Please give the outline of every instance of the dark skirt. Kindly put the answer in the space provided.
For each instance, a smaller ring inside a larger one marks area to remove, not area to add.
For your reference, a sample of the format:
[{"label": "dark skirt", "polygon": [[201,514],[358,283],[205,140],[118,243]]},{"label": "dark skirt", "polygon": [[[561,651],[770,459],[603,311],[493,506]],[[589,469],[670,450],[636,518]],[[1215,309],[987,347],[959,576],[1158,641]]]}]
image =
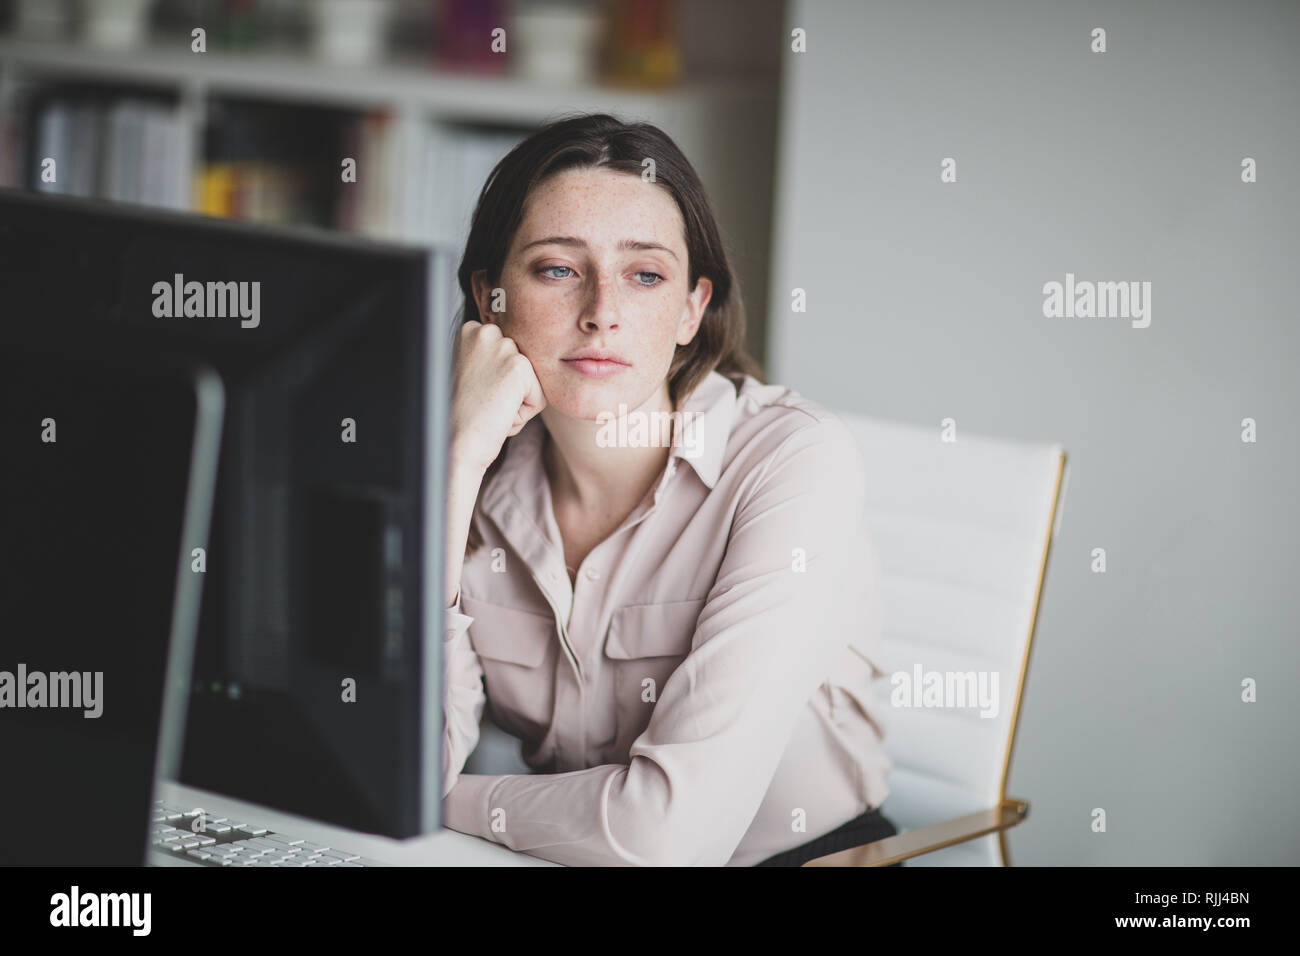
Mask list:
[{"label": "dark skirt", "polygon": [[[872,809],[830,832],[809,842],[761,861],[755,866],[799,866],[808,861],[838,851],[898,834],[896,827],[876,809]],[[900,860],[892,866],[903,866]]]}]

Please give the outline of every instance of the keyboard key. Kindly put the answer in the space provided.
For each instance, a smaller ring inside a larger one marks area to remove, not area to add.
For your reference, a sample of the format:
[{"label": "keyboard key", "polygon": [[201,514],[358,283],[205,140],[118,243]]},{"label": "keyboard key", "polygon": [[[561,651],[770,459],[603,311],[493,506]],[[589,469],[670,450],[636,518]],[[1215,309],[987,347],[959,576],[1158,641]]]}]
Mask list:
[{"label": "keyboard key", "polygon": [[235,827],[239,831],[250,834],[254,836],[261,836],[267,834],[269,831],[264,828],[257,827],[249,824],[242,824]]},{"label": "keyboard key", "polygon": [[206,860],[210,858],[211,854],[199,849],[191,849],[186,854],[201,860]]},{"label": "keyboard key", "polygon": [[329,849],[329,847],[324,845],[304,841],[300,841],[296,844],[307,850],[322,850]]}]

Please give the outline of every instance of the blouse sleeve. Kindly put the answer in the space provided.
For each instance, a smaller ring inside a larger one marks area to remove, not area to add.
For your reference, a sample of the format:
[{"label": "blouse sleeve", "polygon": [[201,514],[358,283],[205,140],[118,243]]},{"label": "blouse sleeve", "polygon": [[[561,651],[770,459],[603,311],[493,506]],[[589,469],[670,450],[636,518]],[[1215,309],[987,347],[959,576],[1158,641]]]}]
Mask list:
[{"label": "blouse sleeve", "polygon": [[444,677],[443,700],[444,728],[442,754],[442,794],[444,798],[455,784],[468,757],[478,743],[480,722],[486,698],[481,664],[468,639],[468,629],[474,618],[461,612],[459,592],[453,607],[444,609],[443,666]]}]

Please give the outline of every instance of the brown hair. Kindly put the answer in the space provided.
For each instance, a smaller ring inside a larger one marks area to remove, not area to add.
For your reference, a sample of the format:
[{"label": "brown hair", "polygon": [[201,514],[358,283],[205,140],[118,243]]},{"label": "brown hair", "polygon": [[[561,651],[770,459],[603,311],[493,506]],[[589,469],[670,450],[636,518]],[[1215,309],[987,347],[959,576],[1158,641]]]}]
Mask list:
[{"label": "brown hair", "polygon": [[[713,370],[730,375],[750,375],[762,383],[762,370],[745,349],[745,317],[743,304],[711,206],[695,170],[670,137],[653,124],[624,122],[604,113],[572,116],[544,125],[515,146],[492,170],[478,198],[457,277],[464,296],[460,322],[482,321],[472,290],[471,274],[484,269],[490,285],[498,284],[508,250],[523,217],[525,201],[535,186],[551,176],[569,169],[601,167],[641,176],[646,157],[654,161],[654,182],[674,198],[683,218],[689,267],[688,288],[693,290],[702,275],[712,280],[712,293],[696,334],[688,345],[678,346],[669,369],[669,394],[675,408]],[[473,554],[484,542],[472,519],[465,557]],[[485,488],[504,456],[505,446],[487,470],[479,489]]]}]

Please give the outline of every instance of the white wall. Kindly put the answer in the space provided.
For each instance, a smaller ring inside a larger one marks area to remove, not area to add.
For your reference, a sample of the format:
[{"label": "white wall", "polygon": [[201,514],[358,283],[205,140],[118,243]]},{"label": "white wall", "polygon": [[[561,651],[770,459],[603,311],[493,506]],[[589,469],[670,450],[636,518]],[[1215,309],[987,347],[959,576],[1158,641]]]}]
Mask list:
[{"label": "white wall", "polygon": [[[808,52],[786,54],[769,334],[771,377],[835,408],[933,426],[951,415],[968,432],[1063,443],[1071,459],[1068,494],[1043,599],[1008,790],[1031,801],[1031,817],[1008,837],[1014,864],[1300,864],[1299,748],[1300,508],[1297,504],[1300,329],[1297,302],[1300,200],[1300,5],[1288,2],[868,3],[791,0],[786,26],[807,29]],[[1151,281],[1151,326],[1139,330],[1123,319],[1045,318],[1042,286],[1069,273],[1088,280]],[[791,314],[790,289],[807,289],[808,312]],[[943,157],[957,159],[957,183],[938,181]],[[1108,32],[1108,53],[1090,53],[1090,30]],[[1242,184],[1240,162],[1255,157],[1259,182]],[[1241,419],[1258,421],[1258,443],[1241,442]],[[1093,807],[1107,809],[1107,833],[1090,832]],[[1245,677],[1258,680],[1258,702],[1240,702]],[[1108,571],[1092,573],[1090,551],[1106,548]]]}]

